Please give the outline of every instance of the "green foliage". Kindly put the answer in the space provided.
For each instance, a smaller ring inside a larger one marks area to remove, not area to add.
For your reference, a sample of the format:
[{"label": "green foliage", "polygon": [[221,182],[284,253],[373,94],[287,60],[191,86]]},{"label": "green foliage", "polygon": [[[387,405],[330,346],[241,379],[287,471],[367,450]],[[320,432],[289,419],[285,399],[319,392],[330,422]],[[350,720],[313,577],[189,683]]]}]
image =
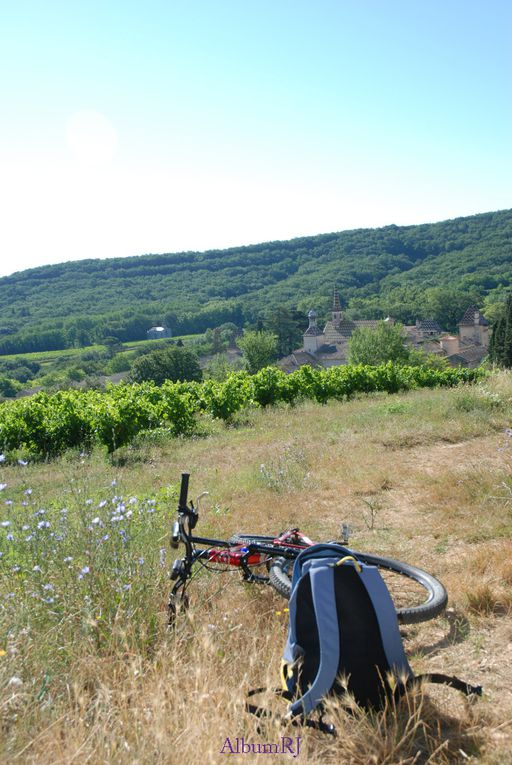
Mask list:
[{"label": "green foliage", "polygon": [[14,380],[6,377],[1,376],[0,379],[0,395],[7,398],[11,397],[15,397],[19,389]]},{"label": "green foliage", "polygon": [[304,313],[300,311],[281,306],[270,311],[264,322],[265,329],[276,335],[277,339],[277,356],[282,357],[288,355],[295,349],[301,346],[303,334],[307,324]]},{"label": "green foliage", "polygon": [[203,413],[228,422],[242,409],[250,405],[268,406],[282,402],[291,404],[302,397],[324,403],[331,399],[347,399],[359,393],[383,391],[390,393],[421,387],[451,386],[480,379],[483,375],[482,370],[454,368],[442,370],[425,367],[396,365],[389,362],[379,366],[354,365],[322,369],[306,367],[288,375],[273,367],[264,368],[252,377],[245,371],[230,374],[222,383],[209,379],[202,383],[165,381],[160,387],[151,381],[107,387],[106,391],[71,389],[50,395],[44,392],[11,402],[5,401],[0,404],[0,450],[8,455],[21,450],[35,457],[48,458],[70,449],[87,449],[98,443],[104,445],[110,453],[132,441],[141,432],[163,428],[175,436],[192,434],[196,427],[196,418]]},{"label": "green foliage", "polygon": [[509,294],[506,301],[493,325],[489,348],[489,360],[493,363],[505,368],[512,368],[512,294]]},{"label": "green foliage", "polygon": [[380,319],[389,316],[408,324],[419,318],[434,318],[450,331],[471,302],[481,306],[484,299],[492,311],[512,283],[512,211],[508,210],[425,225],[358,230],[209,252],[166,254],[117,259],[78,261],[32,269],[0,279],[0,355],[85,346],[116,338],[122,342],[145,340],[147,328],[163,322],[176,335],[198,333],[230,323],[239,327],[253,323],[264,314],[263,327],[278,334],[279,354],[287,353],[295,343],[298,327],[305,328],[296,311],[304,315],[313,304],[320,315],[327,316],[333,282],[344,286],[341,296],[350,318]]},{"label": "green foliage", "polygon": [[406,362],[409,356],[409,349],[404,345],[405,339],[402,324],[392,324],[380,321],[375,329],[364,327],[358,327],[351,336],[349,343],[349,359],[351,364],[364,364],[377,365],[389,361]]},{"label": "green foliage", "polygon": [[226,353],[218,353],[210,361],[206,369],[208,377],[217,381],[224,381],[229,375],[235,371],[239,371],[243,365],[241,358],[237,357],[233,360],[231,360]]},{"label": "green foliage", "polygon": [[238,339],[238,345],[243,352],[249,373],[254,374],[274,361],[277,357],[277,336],[270,332],[266,331],[246,331],[242,337]]},{"label": "green foliage", "polygon": [[433,353],[427,353],[421,349],[418,350],[410,348],[407,360],[407,364],[411,366],[421,366],[441,370],[449,368],[449,363],[445,357],[437,355]]},{"label": "green foliage", "polygon": [[130,371],[130,379],[134,382],[152,381],[159,385],[170,379],[172,382],[192,380],[200,381],[203,377],[196,354],[186,347],[170,346],[140,356],[134,361]]}]

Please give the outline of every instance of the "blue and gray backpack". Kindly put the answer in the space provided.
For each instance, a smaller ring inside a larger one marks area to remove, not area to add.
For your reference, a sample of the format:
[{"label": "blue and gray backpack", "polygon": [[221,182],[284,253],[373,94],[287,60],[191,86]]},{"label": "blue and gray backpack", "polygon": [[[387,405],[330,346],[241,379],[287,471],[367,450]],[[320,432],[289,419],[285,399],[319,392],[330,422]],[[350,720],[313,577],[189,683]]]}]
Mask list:
[{"label": "blue and gray backpack", "polygon": [[[335,544],[317,544],[302,551],[295,561],[292,580],[292,592],[289,604],[289,629],[281,667],[282,695],[290,701],[287,717],[311,724],[306,718],[315,709],[322,711],[322,702],[329,694],[343,698],[348,693],[365,709],[382,709],[388,699],[397,699],[416,680],[447,684],[467,694],[481,694],[481,687],[471,686],[456,678],[438,674],[415,677],[405,655],[394,604],[377,567],[358,561],[350,550]],[[248,710],[259,716],[268,714],[262,709],[248,704]],[[331,726],[315,723],[314,726],[331,733]],[[263,688],[249,694],[259,693]]]}]

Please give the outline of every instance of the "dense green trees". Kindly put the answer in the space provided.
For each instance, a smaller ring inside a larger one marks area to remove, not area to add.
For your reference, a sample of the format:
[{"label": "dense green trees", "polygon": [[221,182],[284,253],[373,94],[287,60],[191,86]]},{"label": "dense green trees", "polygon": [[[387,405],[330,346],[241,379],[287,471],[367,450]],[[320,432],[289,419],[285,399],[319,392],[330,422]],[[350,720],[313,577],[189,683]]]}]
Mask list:
[{"label": "dense green trees", "polygon": [[253,325],[261,318],[264,328],[277,333],[279,354],[285,355],[294,345],[301,315],[314,305],[321,319],[327,317],[332,286],[336,282],[350,318],[382,319],[389,315],[406,324],[418,318],[434,318],[446,329],[452,329],[469,303],[493,307],[512,284],[512,211],[500,211],[428,225],[357,230],[231,249],[73,262],[28,270],[0,279],[0,354],[22,353],[103,343],[105,337],[114,337],[123,342],[145,339],[148,327],[164,322],[175,335],[201,333],[232,321],[237,327]]},{"label": "dense green trees", "polygon": [[498,365],[507,368],[512,368],[512,294],[509,294],[506,301],[501,310],[501,315],[498,316],[493,325],[489,348],[489,360]]},{"label": "dense green trees", "polygon": [[200,381],[202,377],[202,372],[196,355],[190,350],[184,347],[174,346],[164,348],[153,351],[140,356],[133,362],[130,372],[130,379],[134,382],[152,381],[158,385],[163,384],[167,379],[174,382],[181,381]]},{"label": "dense green trees", "polygon": [[399,324],[393,325],[382,321],[373,329],[359,326],[352,335],[349,342],[349,363],[356,364],[376,365],[389,361],[406,362],[409,356],[409,350],[405,345],[403,326]]},{"label": "dense green trees", "polygon": [[243,352],[249,373],[254,374],[277,359],[277,337],[273,333],[266,331],[246,331],[242,337],[238,339],[238,345]]}]

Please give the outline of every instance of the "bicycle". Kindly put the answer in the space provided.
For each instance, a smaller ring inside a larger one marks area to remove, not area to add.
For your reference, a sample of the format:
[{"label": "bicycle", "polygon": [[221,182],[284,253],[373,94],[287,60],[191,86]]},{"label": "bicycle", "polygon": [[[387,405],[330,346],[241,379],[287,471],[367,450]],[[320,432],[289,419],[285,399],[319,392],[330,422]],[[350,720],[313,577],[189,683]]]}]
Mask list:
[{"label": "bicycle", "polygon": [[[302,550],[315,543],[296,528],[288,530],[274,537],[249,534],[237,534],[226,540],[194,536],[193,531],[199,519],[199,502],[206,492],[198,497],[195,507],[193,502],[188,503],[189,473],[182,473],[177,518],[173,526],[170,543],[173,549],[177,549],[182,542],[185,546],[185,556],[174,561],[170,575],[171,580],[175,582],[170,593],[168,607],[169,625],[173,624],[179,607],[189,607],[187,587],[194,574],[194,567],[198,564],[210,570],[224,571],[234,567],[240,568],[243,580],[249,583],[271,585],[283,598],[289,598],[291,591],[291,572],[294,560]],[[447,593],[442,583],[429,573],[417,567],[386,557],[361,552],[345,547],[346,553],[367,564],[377,566],[387,585],[394,603],[399,623],[404,624],[414,624],[436,618],[447,606]],[[344,532],[343,545],[348,542],[348,534]]]}]

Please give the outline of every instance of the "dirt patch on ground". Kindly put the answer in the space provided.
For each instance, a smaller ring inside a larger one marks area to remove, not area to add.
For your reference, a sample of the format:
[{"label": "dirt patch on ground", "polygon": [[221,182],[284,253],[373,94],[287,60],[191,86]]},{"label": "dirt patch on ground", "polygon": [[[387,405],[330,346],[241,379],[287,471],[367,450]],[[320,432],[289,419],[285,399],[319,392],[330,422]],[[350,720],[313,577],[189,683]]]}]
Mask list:
[{"label": "dirt patch on ground", "polygon": [[[455,674],[484,688],[484,697],[478,704],[479,725],[485,725],[488,740],[510,754],[510,759],[497,762],[512,762],[512,622],[510,608],[506,607],[485,614],[486,603],[482,603],[483,614],[468,607],[468,589],[485,585],[510,592],[510,582],[500,580],[500,572],[507,563],[502,557],[510,554],[509,534],[503,542],[490,541],[492,530],[510,519],[507,496],[498,492],[506,486],[502,479],[510,472],[510,457],[505,436],[498,434],[452,444],[440,443],[422,448],[406,449],[383,456],[393,477],[392,485],[372,500],[382,504],[375,518],[375,527],[371,532],[361,520],[356,524],[368,547],[373,539],[381,546],[389,545],[388,552],[435,573],[447,586],[451,606],[444,615],[432,622],[403,629],[406,645],[417,672],[434,671]],[[473,526],[490,531],[481,542],[472,532]],[[436,497],[443,497],[444,506],[436,505]]]}]

